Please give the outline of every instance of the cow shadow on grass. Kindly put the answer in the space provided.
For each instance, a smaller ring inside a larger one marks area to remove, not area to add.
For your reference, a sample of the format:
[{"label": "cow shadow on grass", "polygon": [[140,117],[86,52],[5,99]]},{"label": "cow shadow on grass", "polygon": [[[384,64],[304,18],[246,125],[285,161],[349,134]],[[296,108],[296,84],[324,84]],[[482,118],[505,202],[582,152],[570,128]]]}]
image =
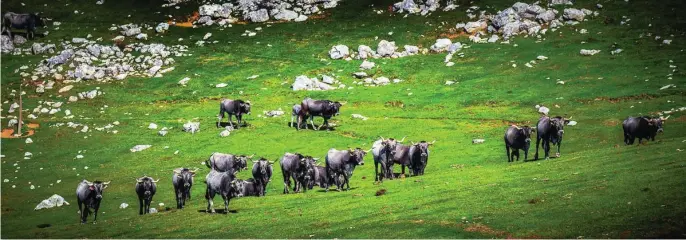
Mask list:
[{"label": "cow shadow on grass", "polygon": [[[344,189],[339,192],[347,192],[360,188],[358,187],[351,187],[350,190],[346,190]],[[316,190],[308,190],[310,191],[314,191],[322,193],[325,193],[326,191],[326,189],[320,189]],[[329,192],[338,192],[335,187],[334,185],[334,187],[329,189]]]},{"label": "cow shadow on grass", "polygon": [[[303,124],[300,130],[312,130],[319,126],[313,125],[311,124]],[[336,129],[335,127],[331,126],[328,127],[328,130],[325,126],[319,125],[320,126],[322,126],[322,128],[318,130],[323,131],[329,130],[330,131],[335,131]],[[296,124],[291,125],[288,121],[285,125],[290,128],[296,129]],[[305,125],[307,126],[307,129],[303,128],[305,127]]]},{"label": "cow shadow on grass", "polygon": [[[236,123],[238,122],[232,122],[232,123],[234,127],[237,126],[240,128],[243,128],[248,127],[248,123],[245,121],[244,120],[240,126]],[[221,122],[218,124],[222,127],[220,128],[225,128],[229,126],[231,126],[229,122]],[[215,122],[215,127],[217,123],[218,122]]]},{"label": "cow shadow on grass", "polygon": [[[231,213],[235,214],[239,212],[236,210],[231,210],[230,208],[228,212],[223,211],[225,210],[223,209],[215,209],[215,214],[226,214]],[[207,213],[209,212],[205,209],[201,209],[203,210],[198,210],[198,212],[203,213]]]}]

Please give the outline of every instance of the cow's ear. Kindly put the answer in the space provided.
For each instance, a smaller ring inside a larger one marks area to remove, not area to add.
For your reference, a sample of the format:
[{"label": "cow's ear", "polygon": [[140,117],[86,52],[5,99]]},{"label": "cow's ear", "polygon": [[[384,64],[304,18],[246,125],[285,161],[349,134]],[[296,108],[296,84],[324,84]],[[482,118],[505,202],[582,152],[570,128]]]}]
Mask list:
[{"label": "cow's ear", "polygon": [[94,191],[95,189],[96,188],[92,185],[90,185],[89,188],[89,190]]},{"label": "cow's ear", "polygon": [[567,125],[570,121],[571,120],[565,119],[564,120],[564,124]]}]

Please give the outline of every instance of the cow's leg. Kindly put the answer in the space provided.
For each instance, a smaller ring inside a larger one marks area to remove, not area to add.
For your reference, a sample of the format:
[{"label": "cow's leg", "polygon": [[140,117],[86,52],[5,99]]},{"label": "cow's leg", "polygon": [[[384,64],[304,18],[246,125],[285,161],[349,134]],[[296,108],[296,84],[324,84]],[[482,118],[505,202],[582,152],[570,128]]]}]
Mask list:
[{"label": "cow's leg", "polygon": [[561,150],[561,142],[562,140],[560,139],[557,145],[557,151],[556,156],[558,159],[561,155],[560,148]]},{"label": "cow's leg", "polygon": [[144,204],[143,199],[139,197],[139,215],[143,215],[144,214],[143,207],[144,209]]},{"label": "cow's leg", "polygon": [[228,211],[229,200],[229,196],[222,196],[224,201],[224,207],[225,205],[224,210],[225,214],[226,214],[230,213]]},{"label": "cow's leg", "polygon": [[379,181],[380,179],[378,168],[379,162],[376,161],[374,162],[375,166],[375,181]]},{"label": "cow's leg", "polygon": [[624,130],[624,139],[625,145],[629,145],[629,137],[630,139],[629,135],[628,135],[626,130]]},{"label": "cow's leg", "polygon": [[347,174],[343,174],[344,180],[344,182],[346,185],[347,186],[346,191],[349,191],[350,189],[349,182],[349,178]]},{"label": "cow's leg", "polygon": [[519,161],[519,157],[520,157],[519,153],[519,149],[513,149],[513,155],[516,156],[516,161]]},{"label": "cow's leg", "polygon": [[[301,125],[302,127],[302,122],[304,117],[299,113],[297,117],[297,121],[296,130],[300,130]],[[307,126],[305,126],[305,129],[307,129]]]},{"label": "cow's leg", "polygon": [[283,194],[287,194],[289,193],[290,183],[290,175],[288,173],[284,172],[283,171],[284,184],[284,189]]},{"label": "cow's leg", "polygon": [[[81,199],[77,199],[78,207],[79,207],[80,219],[81,224],[85,224],[84,210],[82,205],[83,205],[82,201],[79,200]],[[87,206],[86,207],[87,209]]]},{"label": "cow's leg", "polygon": [[538,134],[537,136],[536,143],[536,150],[534,158],[534,160],[538,160],[539,158],[539,145],[541,138]]},{"label": "cow's leg", "polygon": [[510,148],[507,144],[505,145],[506,149],[506,153],[508,160],[508,162],[512,162],[511,159],[510,152]]},{"label": "cow's leg", "polygon": [[228,113],[229,123],[232,128],[237,129],[238,129],[238,126],[235,126],[235,128],[232,122],[232,116],[234,116],[230,113]]},{"label": "cow's leg", "polygon": [[224,116],[224,112],[223,108],[220,103],[220,111],[217,118],[218,118],[217,124],[217,128],[220,128],[221,126],[221,122]]},{"label": "cow's leg", "polygon": [[177,209],[181,209],[182,208],[181,205],[180,196],[181,198],[180,194],[181,195],[180,191],[176,190],[176,194],[175,194],[177,206]]},{"label": "cow's leg", "polygon": [[545,159],[549,159],[550,145],[551,143],[550,139],[546,139],[545,141],[544,139],[545,150],[544,148],[545,152]]},{"label": "cow's leg", "polygon": [[93,224],[96,224],[97,222],[97,218],[99,210],[99,206],[100,204],[99,202],[95,204],[94,213],[94,219]]},{"label": "cow's leg", "polygon": [[213,199],[215,195],[215,193],[211,190],[208,188],[206,191],[206,198],[208,202],[207,212],[210,213],[215,213],[215,210],[213,206]]},{"label": "cow's leg", "polygon": [[292,128],[293,126],[294,119],[294,115],[292,115],[291,118],[289,126],[290,127]]},{"label": "cow's leg", "polygon": [[401,173],[404,178],[405,176],[405,168],[406,166],[402,164],[401,165]]},{"label": "cow's leg", "polygon": [[528,149],[524,149],[525,159],[524,160],[525,162],[528,161]]},{"label": "cow's leg", "polygon": [[296,173],[291,173],[291,178],[292,178],[294,183],[293,190],[295,193],[299,193],[300,191],[300,182],[298,178],[297,177]]},{"label": "cow's leg", "polygon": [[319,128],[316,128],[315,125],[313,121],[314,115],[313,115],[311,116],[310,117],[310,123],[312,124],[313,130],[319,130]]}]

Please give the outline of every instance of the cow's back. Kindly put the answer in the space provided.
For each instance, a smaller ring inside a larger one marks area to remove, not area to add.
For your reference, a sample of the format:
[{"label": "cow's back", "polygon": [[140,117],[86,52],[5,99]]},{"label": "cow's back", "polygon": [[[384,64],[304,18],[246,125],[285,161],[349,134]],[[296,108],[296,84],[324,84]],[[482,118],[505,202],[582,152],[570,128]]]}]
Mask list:
[{"label": "cow's back", "polygon": [[210,158],[210,162],[211,164],[210,168],[218,171],[223,172],[231,170],[233,167],[235,156],[231,154],[218,153],[214,153]]},{"label": "cow's back", "polygon": [[537,136],[541,137],[548,136],[550,133],[551,124],[550,121],[551,121],[549,117],[545,116],[543,117],[541,117],[537,123]]},{"label": "cow's back", "polygon": [[236,101],[229,99],[223,99],[220,104],[222,109],[226,112],[230,113],[234,113],[238,110],[237,103]]},{"label": "cow's back", "polygon": [[77,185],[76,193],[78,200],[83,202],[87,200],[89,196],[91,191],[88,186],[88,185],[85,181],[81,181],[83,182],[80,182],[78,186]]},{"label": "cow's back", "polygon": [[372,155],[375,162],[382,162],[385,158],[385,150],[381,140],[378,140],[374,142],[372,146]]},{"label": "cow's back", "polygon": [[289,153],[285,153],[280,160],[280,165],[284,173],[287,172],[296,171],[298,167],[298,156],[294,154]]},{"label": "cow's back", "polygon": [[340,151],[333,148],[331,148],[327,153],[326,159],[325,163],[327,168],[335,171],[343,171],[345,168],[344,164],[349,160],[350,156],[347,150],[342,150]]}]

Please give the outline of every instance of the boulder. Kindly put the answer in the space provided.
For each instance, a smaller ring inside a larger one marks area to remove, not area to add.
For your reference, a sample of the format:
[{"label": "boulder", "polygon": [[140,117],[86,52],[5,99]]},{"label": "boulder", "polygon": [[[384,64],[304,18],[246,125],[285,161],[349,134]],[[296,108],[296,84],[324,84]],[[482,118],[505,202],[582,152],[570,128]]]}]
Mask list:
[{"label": "boulder", "polygon": [[335,45],[337,46],[333,46],[331,50],[329,52],[330,57],[333,59],[342,59],[350,55],[349,49],[347,46],[343,45]]},{"label": "boulder", "polygon": [[333,84],[336,82],[334,78],[330,76],[326,75],[322,75],[322,82],[324,82],[324,83],[332,85]]},{"label": "boulder", "polygon": [[47,208],[60,207],[64,205],[69,205],[69,203],[62,197],[59,195],[55,194],[50,197],[49,198],[44,200],[35,207],[34,210],[47,209]]},{"label": "boulder", "polygon": [[512,22],[519,21],[521,18],[513,8],[508,8],[500,12],[491,18],[492,25],[496,28],[499,29]]},{"label": "boulder", "polygon": [[578,9],[572,8],[567,8],[569,9],[564,9],[563,14],[563,18],[564,20],[583,21],[583,20],[585,16],[584,12]]},{"label": "boulder", "polygon": [[465,24],[464,29],[467,33],[473,33],[485,30],[486,29],[488,25],[486,21],[484,20],[478,20],[480,21],[469,22]]},{"label": "boulder", "polygon": [[430,47],[431,50],[435,52],[440,52],[447,51],[449,47],[450,47],[452,43],[450,39],[446,38],[441,38],[443,39],[437,39],[435,43]]},{"label": "boulder", "polygon": [[520,22],[518,21],[514,22],[511,22],[506,24],[502,29],[503,36],[506,40],[507,39],[512,36],[517,35],[520,31]]},{"label": "boulder", "polygon": [[308,16],[304,15],[300,14],[302,15],[300,15],[295,19],[293,20],[296,22],[302,22],[307,20],[308,18]]},{"label": "boulder", "polygon": [[142,151],[151,147],[153,145],[137,145],[133,147],[129,150],[132,152],[138,152]]},{"label": "boulder", "polygon": [[452,54],[460,50],[461,50],[462,46],[462,44],[458,42],[452,44],[448,47],[448,51],[451,55]]},{"label": "boulder", "polygon": [[365,59],[373,57],[375,54],[375,53],[369,46],[363,45],[359,45],[358,48],[357,58],[361,59]]},{"label": "boulder", "polygon": [[162,33],[166,32],[169,28],[169,24],[164,22],[159,24],[158,24],[155,29],[156,32],[158,33]]},{"label": "boulder", "polygon": [[27,42],[27,39],[20,35],[15,34],[13,37],[13,42],[15,46],[20,45],[21,45]]},{"label": "boulder", "polygon": [[573,5],[573,0],[550,0],[549,3],[550,6],[559,5]]},{"label": "boulder", "polygon": [[274,19],[279,20],[283,20],[290,21],[295,19],[299,17],[298,14],[299,13],[293,12],[295,11],[285,9],[278,12],[277,14],[273,15]]},{"label": "boulder", "polygon": [[377,54],[378,54],[382,57],[390,57],[395,52],[397,48],[395,44],[395,42],[389,42],[385,40],[381,40],[378,45],[377,50]]},{"label": "boulder", "polygon": [[596,54],[600,52],[602,50],[593,50],[581,49],[580,52],[581,55],[586,56],[591,56]]},{"label": "boulder", "polygon": [[198,122],[188,122],[183,125],[183,131],[192,133],[193,134],[199,131],[199,127],[200,123]]},{"label": "boulder", "polygon": [[364,60],[360,66],[359,68],[362,70],[367,70],[372,69],[375,65],[375,63],[373,62],[369,62],[371,61]]},{"label": "boulder", "polygon": [[542,23],[547,23],[553,21],[556,17],[556,15],[554,11],[552,10],[546,10],[545,12],[541,13],[536,16],[536,20]]},{"label": "boulder", "polygon": [[132,24],[126,24],[128,25],[124,25],[120,26],[120,29],[123,29],[119,32],[123,35],[128,37],[137,35],[141,33],[141,28],[136,25]]},{"label": "boulder", "polygon": [[5,35],[1,35],[0,38],[0,46],[2,53],[9,53],[13,51],[14,47],[14,46],[9,36]]},{"label": "boulder", "polygon": [[247,16],[247,19],[253,22],[265,22],[269,20],[269,18],[268,11],[265,9],[260,9],[256,11],[249,12]]},{"label": "boulder", "polygon": [[419,53],[419,47],[410,45],[405,45],[404,48],[406,54],[409,55],[414,55]]}]

